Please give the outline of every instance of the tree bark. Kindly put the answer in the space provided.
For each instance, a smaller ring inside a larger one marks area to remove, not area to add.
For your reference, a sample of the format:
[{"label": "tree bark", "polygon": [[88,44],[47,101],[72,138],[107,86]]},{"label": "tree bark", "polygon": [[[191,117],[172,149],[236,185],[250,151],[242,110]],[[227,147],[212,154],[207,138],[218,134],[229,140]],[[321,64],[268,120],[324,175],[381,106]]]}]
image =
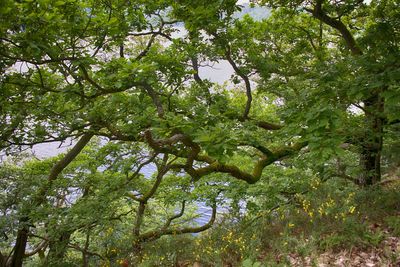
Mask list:
[{"label": "tree bark", "polygon": [[72,232],[70,231],[63,231],[55,240],[51,240],[49,243],[49,250],[46,261],[46,266],[57,266],[62,260],[68,248],[68,246]]},{"label": "tree bark", "polygon": [[25,253],[26,246],[28,238],[29,227],[27,226],[28,218],[29,217],[24,217],[20,219],[20,228],[17,233],[17,237],[15,246],[14,247],[14,251],[12,255],[11,262],[11,267],[20,267],[22,266]]},{"label": "tree bark", "polygon": [[0,267],[6,267],[7,257],[2,254],[0,250]]},{"label": "tree bark", "polygon": [[366,110],[365,121],[366,132],[361,145],[360,158],[360,166],[362,169],[359,179],[359,184],[363,186],[369,186],[380,182],[381,178],[381,154],[383,142],[383,119],[380,115],[384,108],[383,101],[378,93],[375,93],[368,99],[363,102]]}]

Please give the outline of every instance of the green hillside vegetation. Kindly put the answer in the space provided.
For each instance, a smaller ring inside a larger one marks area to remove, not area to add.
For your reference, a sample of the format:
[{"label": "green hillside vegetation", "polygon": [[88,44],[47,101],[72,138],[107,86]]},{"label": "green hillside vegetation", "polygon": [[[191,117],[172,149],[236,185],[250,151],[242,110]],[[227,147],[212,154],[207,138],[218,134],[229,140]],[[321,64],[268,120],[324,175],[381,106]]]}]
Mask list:
[{"label": "green hillside vegetation", "polygon": [[[242,6],[235,0],[125,1],[121,0],[1,0],[0,12],[0,267],[43,266],[398,266],[400,259],[400,7],[396,0],[348,1],[313,1],[258,0]],[[203,74],[215,66],[225,66],[233,75],[223,83],[214,82]],[[53,156],[45,157],[31,153],[39,146],[48,148]],[[54,147],[59,145],[67,148],[61,152]]]}]

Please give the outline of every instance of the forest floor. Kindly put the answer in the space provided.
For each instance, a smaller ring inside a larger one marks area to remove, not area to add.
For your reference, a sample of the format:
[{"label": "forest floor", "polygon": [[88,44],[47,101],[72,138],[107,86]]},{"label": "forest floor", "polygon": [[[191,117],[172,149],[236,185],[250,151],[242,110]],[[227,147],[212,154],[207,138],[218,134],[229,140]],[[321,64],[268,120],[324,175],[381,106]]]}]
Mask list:
[{"label": "forest floor", "polygon": [[355,248],[350,250],[345,250],[337,252],[326,252],[321,254],[312,260],[311,257],[301,257],[297,255],[287,255],[292,266],[311,266],[326,267],[330,266],[341,267],[346,267],[350,266],[359,267],[363,266],[370,267],[378,267],[382,266],[395,267],[400,267],[400,259],[395,259],[393,255],[395,254],[400,255],[400,238],[394,237],[389,237],[384,240],[382,245],[376,248],[360,249]]},{"label": "forest floor", "polygon": [[[381,225],[375,224],[371,226],[372,230],[381,231],[386,235],[377,247],[359,248],[355,247],[350,249],[345,249],[338,251],[328,251],[318,255],[304,256],[306,257],[294,253],[287,255],[285,262],[290,262],[290,266],[301,267],[315,266],[322,267],[328,267],[332,266],[337,267],[395,267],[400,267],[400,237],[392,236],[389,229],[380,229]],[[277,255],[277,263],[286,256],[285,255]]]},{"label": "forest floor", "polygon": [[365,189],[360,189],[355,186],[349,185],[344,186],[340,181],[322,184],[319,188],[309,192],[307,196],[301,196],[294,204],[284,205],[263,217],[258,217],[258,221],[250,220],[253,224],[249,228],[249,221],[231,223],[232,219],[223,220],[208,232],[196,237],[194,249],[199,252],[200,257],[195,260],[187,258],[175,266],[186,267],[213,267],[217,266],[230,267],[341,267],[400,267],[400,179],[396,179],[382,187]]},{"label": "forest floor", "polygon": [[[337,233],[333,227],[333,235],[342,232],[343,234],[343,228],[349,230],[346,232],[358,237],[363,241],[351,243],[346,241],[348,239],[335,239],[341,241],[340,245],[325,249],[322,247],[316,247],[301,254],[302,250],[296,249],[291,249],[298,252],[291,253],[282,253],[274,255],[277,266],[291,266],[306,267],[310,266],[327,267],[333,266],[338,267],[400,267],[400,178],[396,177],[398,179],[391,180],[387,184],[388,188],[376,192],[375,194],[367,193],[365,198],[358,203],[362,215],[350,224],[344,225],[337,224]],[[313,234],[303,237],[303,244],[312,243],[311,238],[317,239],[323,243],[330,243],[326,236],[320,236]],[[360,233],[356,230],[361,224],[366,226]],[[259,258],[263,263],[263,255]]]}]

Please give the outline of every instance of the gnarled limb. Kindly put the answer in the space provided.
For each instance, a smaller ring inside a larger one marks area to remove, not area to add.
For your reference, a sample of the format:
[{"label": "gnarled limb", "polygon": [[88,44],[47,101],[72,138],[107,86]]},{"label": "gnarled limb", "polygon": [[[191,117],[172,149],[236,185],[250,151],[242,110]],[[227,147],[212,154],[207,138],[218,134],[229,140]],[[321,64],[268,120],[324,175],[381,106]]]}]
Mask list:
[{"label": "gnarled limb", "polygon": [[[227,173],[236,178],[244,181],[250,184],[254,184],[261,178],[262,172],[265,167],[273,163],[298,151],[308,144],[305,142],[300,142],[293,145],[289,146],[273,151],[270,156],[264,156],[259,159],[254,166],[252,173],[250,173],[243,171],[235,165],[226,164],[216,161],[216,160],[207,166],[191,170],[190,174],[196,179],[200,179],[201,177],[209,174],[215,172]],[[199,162],[201,158],[202,157],[198,157]]]},{"label": "gnarled limb", "polygon": [[147,242],[155,240],[161,237],[162,236],[169,235],[173,235],[189,233],[199,233],[208,229],[211,228],[215,221],[217,212],[217,207],[215,201],[214,202],[212,206],[212,213],[209,221],[205,224],[201,226],[195,227],[187,227],[175,229],[173,228],[169,228],[158,230],[151,231],[140,235],[140,241],[143,242]]},{"label": "gnarled limb", "polygon": [[[183,134],[176,134],[167,139],[157,140],[153,139],[150,129],[145,132],[145,139],[154,150],[161,153],[169,153],[183,158],[187,158],[186,164],[177,164],[171,165],[171,168],[178,169],[183,169],[196,180],[215,172],[226,173],[236,178],[252,184],[258,181],[261,177],[263,169],[274,162],[292,154],[306,146],[308,142],[300,142],[271,151],[257,147],[260,151],[264,150],[264,154],[256,163],[251,174],[246,172],[234,165],[222,163],[207,155],[200,154],[200,149],[199,145],[193,142],[190,137]],[[183,152],[174,149],[171,145],[179,141],[185,144],[188,149]],[[194,161],[208,163],[207,166],[195,169],[194,165]]]},{"label": "gnarled limb", "polygon": [[[175,167],[184,169],[188,173],[196,180],[200,179],[202,177],[215,172],[227,173],[238,179],[243,180],[251,184],[256,182],[260,179],[263,169],[274,162],[292,154],[297,151],[306,146],[308,142],[300,142],[293,145],[281,148],[274,151],[266,150],[267,151],[262,150],[264,154],[256,163],[253,169],[252,173],[250,173],[243,171],[235,165],[225,164],[217,161],[209,156],[205,155],[195,154],[194,159],[199,162],[205,162],[209,164],[208,166],[202,167],[195,169],[193,166],[193,161],[191,165],[175,165]],[[188,144],[189,142],[185,142]],[[192,146],[188,146],[189,148]],[[196,152],[198,151],[196,148]]]}]

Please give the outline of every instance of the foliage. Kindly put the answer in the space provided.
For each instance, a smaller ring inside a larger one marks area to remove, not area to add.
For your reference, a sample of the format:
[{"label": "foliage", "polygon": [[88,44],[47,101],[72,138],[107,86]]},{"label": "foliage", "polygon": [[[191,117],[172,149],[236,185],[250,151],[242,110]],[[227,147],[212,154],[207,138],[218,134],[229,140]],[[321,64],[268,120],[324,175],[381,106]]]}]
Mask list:
[{"label": "foliage", "polygon": [[[185,0],[133,1],[53,0],[5,1],[0,8],[0,155],[7,157],[0,167],[1,213],[0,266],[43,265],[47,266],[139,264],[150,265],[169,265],[198,260],[200,251],[205,263],[257,266],[264,250],[287,253],[294,249],[303,254],[318,249],[340,248],[346,244],[378,246],[383,237],[382,233],[368,229],[368,220],[382,221],[397,233],[397,221],[392,218],[399,207],[398,191],[385,188],[398,178],[398,142],[400,114],[399,61],[399,6],[394,0],[358,1],[307,1],[259,0],[244,8],[234,0],[202,1]],[[54,157],[43,159],[20,156],[20,151],[52,142],[71,143],[69,150]],[[215,63],[230,69],[231,77],[220,84],[213,82],[202,73]],[[212,211],[208,222],[197,224],[197,203],[205,203]],[[254,17],[238,12],[256,7],[266,15]],[[215,221],[219,223],[214,229],[198,236],[189,236],[209,229]],[[221,207],[229,210],[229,216],[216,216]],[[177,246],[187,246],[192,252],[173,249]],[[320,243],[316,236],[325,237]]]}]

